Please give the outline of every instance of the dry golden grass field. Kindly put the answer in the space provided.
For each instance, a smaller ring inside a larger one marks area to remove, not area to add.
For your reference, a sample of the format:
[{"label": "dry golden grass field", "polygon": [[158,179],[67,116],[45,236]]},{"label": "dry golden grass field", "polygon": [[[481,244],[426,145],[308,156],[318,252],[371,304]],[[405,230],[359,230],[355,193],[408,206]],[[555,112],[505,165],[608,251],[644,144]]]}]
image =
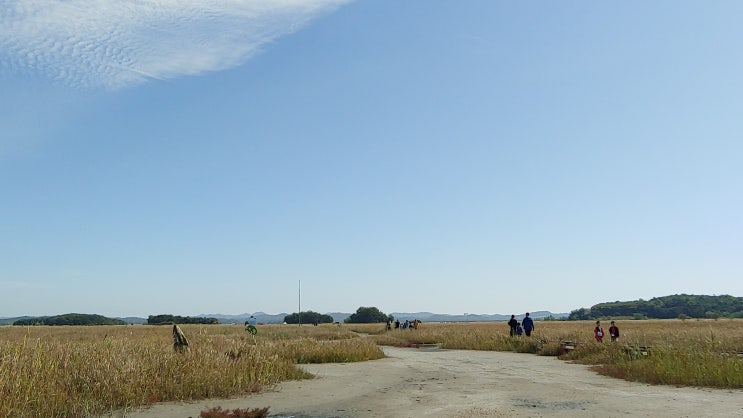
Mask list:
[{"label": "dry golden grass field", "polygon": [[[306,378],[307,374],[294,365],[301,363],[354,362],[381,358],[383,354],[378,345],[409,346],[436,344],[443,348],[521,352],[552,356],[592,365],[600,373],[625,379],[661,384],[732,388],[743,388],[743,320],[732,319],[704,320],[670,320],[618,321],[622,335],[618,342],[597,343],[593,338],[593,321],[538,321],[531,337],[510,337],[505,323],[424,323],[416,330],[385,330],[384,324],[299,326],[293,325],[262,325],[254,338],[238,325],[181,325],[190,343],[188,352],[173,351],[171,326],[22,327],[0,326],[0,417],[73,417],[98,416],[118,410],[167,401],[227,397],[259,391],[282,381]],[[565,341],[570,341],[572,350],[565,350]]]}]

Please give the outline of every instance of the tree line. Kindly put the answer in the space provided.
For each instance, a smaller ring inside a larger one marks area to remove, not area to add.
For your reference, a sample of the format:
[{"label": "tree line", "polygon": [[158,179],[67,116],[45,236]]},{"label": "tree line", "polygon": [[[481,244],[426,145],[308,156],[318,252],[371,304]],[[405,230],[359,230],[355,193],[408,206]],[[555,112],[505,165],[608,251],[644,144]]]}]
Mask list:
[{"label": "tree line", "polygon": [[590,320],[611,317],[611,318],[624,317],[636,319],[705,318],[743,318],[743,297],[736,297],[728,295],[711,296],[707,295],[693,295],[682,294],[653,298],[647,301],[642,299],[634,301],[601,303],[588,308],[581,308],[570,312],[567,320]]},{"label": "tree line", "polygon": [[[78,314],[72,313],[54,316],[21,318],[13,322],[13,325],[23,326],[46,325],[128,325],[124,320],[110,318],[95,314]],[[215,318],[199,317],[191,317],[167,314],[148,316],[146,324],[151,325],[176,324],[219,324],[219,320]],[[356,312],[344,320],[345,323],[382,323],[395,320],[393,316],[385,314],[375,307],[360,307]],[[334,323],[332,316],[311,311],[305,311],[285,316],[284,321],[289,324],[304,323]]]},{"label": "tree line", "polygon": [[92,314],[80,314],[73,313],[69,314],[66,314],[54,316],[40,317],[24,318],[14,321],[12,325],[23,326],[45,325],[50,326],[73,325],[128,325],[125,321],[117,319],[108,318],[100,315]]},{"label": "tree line", "polygon": [[147,320],[147,324],[151,325],[174,324],[219,324],[219,320],[215,318],[197,317],[186,317],[175,315],[165,314],[160,315],[150,315]]},{"label": "tree line", "polygon": [[[388,321],[394,321],[394,317],[381,312],[377,307],[359,307],[357,311],[344,320],[344,323],[384,323]],[[295,313],[285,316],[284,321],[288,324],[309,323],[333,323],[334,319],[330,315],[317,313],[312,311],[303,311],[305,312]]]},{"label": "tree line", "polygon": [[332,316],[311,311],[305,311],[297,313],[293,313],[284,317],[284,322],[288,324],[311,323],[333,323],[334,321]]}]

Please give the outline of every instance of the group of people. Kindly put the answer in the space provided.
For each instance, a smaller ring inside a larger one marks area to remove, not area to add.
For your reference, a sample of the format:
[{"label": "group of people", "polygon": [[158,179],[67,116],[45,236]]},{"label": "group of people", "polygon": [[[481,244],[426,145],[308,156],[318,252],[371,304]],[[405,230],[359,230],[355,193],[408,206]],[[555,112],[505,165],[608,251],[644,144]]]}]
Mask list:
[{"label": "group of people", "polygon": [[[530,336],[534,329],[534,323],[528,312],[520,323],[513,314],[508,322],[510,329],[510,336],[520,336],[523,334]],[[610,321],[609,334],[611,341],[618,341],[619,337],[619,329],[614,320]],[[599,321],[596,321],[596,325],[594,329],[594,338],[601,344],[605,335],[604,331]]]},{"label": "group of people", "polygon": [[[605,334],[603,329],[601,326],[600,321],[596,320],[596,325],[594,329],[594,336],[597,342],[601,343],[603,342],[603,338]],[[612,341],[618,341],[619,335],[619,328],[616,326],[615,321],[612,320],[610,323],[609,334]]]},{"label": "group of people", "polygon": [[516,321],[515,315],[511,315],[511,317],[508,323],[510,330],[510,336],[521,336],[522,334],[526,334],[526,336],[531,336],[531,334],[534,329],[534,323],[528,312],[520,323],[517,319]]},{"label": "group of people", "polygon": [[[417,319],[411,321],[406,319],[402,324],[399,320],[395,320],[394,325],[394,329],[417,329],[421,321]],[[387,330],[391,330],[393,323],[388,319],[387,326]]]},{"label": "group of people", "polygon": [[[534,329],[534,323],[528,312],[520,323],[513,314],[508,322],[510,329],[510,336],[520,336],[524,333],[527,337],[531,336]],[[394,323],[394,329],[417,329],[421,321],[417,320],[411,321],[407,320],[402,324],[398,319]],[[249,319],[245,323],[246,330],[254,336],[257,332],[257,321],[255,317],[251,315]],[[605,335],[604,331],[598,319],[594,331],[594,337],[598,343],[602,343]],[[619,337],[619,329],[613,320],[610,322],[609,335],[612,341],[618,341]],[[387,331],[392,328],[392,321],[387,321]],[[177,335],[174,329],[174,336]]]}]

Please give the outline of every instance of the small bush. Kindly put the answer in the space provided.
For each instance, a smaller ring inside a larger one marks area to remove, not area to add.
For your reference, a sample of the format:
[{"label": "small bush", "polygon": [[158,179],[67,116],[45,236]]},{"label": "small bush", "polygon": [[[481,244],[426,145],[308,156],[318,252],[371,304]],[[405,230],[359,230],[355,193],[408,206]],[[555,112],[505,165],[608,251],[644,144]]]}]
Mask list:
[{"label": "small bush", "polygon": [[203,411],[199,414],[201,418],[264,418],[268,417],[268,413],[269,407],[262,408],[246,409],[223,410],[221,407],[216,407]]}]

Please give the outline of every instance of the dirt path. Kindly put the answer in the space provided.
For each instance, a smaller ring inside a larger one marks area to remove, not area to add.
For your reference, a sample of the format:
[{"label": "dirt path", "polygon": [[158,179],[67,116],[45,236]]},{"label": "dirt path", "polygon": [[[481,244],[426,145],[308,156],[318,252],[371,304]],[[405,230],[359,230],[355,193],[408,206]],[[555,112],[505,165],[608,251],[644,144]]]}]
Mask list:
[{"label": "dirt path", "polygon": [[274,391],[244,398],[186,403],[160,404],[148,409],[116,416],[136,418],[197,418],[206,407],[241,408],[270,407],[271,416],[303,418],[428,417],[716,417],[743,417],[743,391],[717,390],[644,385],[601,376],[583,366],[564,362],[555,358],[512,353],[453,350],[430,350],[384,347],[388,358],[361,363],[306,365],[305,369],[316,375],[316,379],[283,383]]}]

